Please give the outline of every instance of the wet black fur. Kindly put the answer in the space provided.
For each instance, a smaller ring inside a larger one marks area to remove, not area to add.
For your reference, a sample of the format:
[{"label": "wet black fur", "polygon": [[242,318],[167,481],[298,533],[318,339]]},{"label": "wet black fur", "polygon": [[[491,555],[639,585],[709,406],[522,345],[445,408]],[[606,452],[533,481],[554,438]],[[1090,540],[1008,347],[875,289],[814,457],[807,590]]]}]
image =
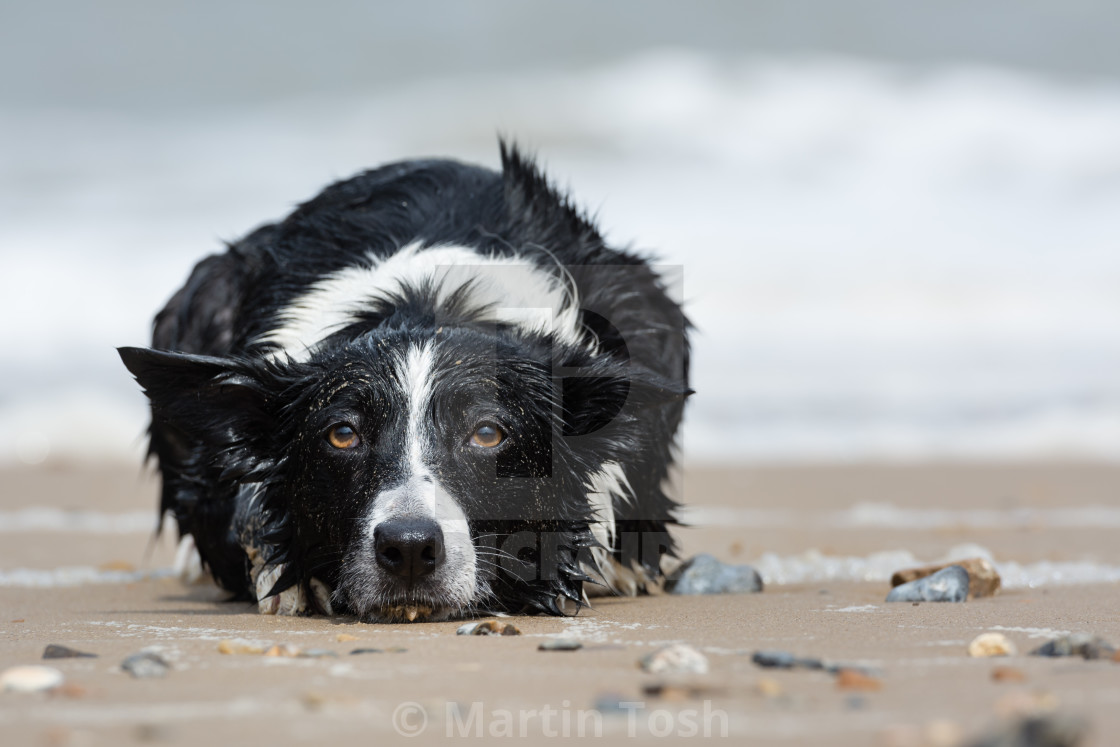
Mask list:
[{"label": "wet black fur", "polygon": [[[640,532],[664,535],[676,505],[662,490],[687,390],[687,321],[642,256],[607,247],[594,226],[553,190],[529,160],[502,145],[502,173],[445,160],[418,160],[389,165],[332,185],[280,222],[263,226],[219,254],[205,258],[155,319],[152,349],[122,348],[121,357],[152,400],[151,446],[164,480],[160,510],[174,514],[181,532],[193,535],[207,569],[237,598],[255,599],[244,544],[256,544],[272,563],[290,563],[272,593],[315,576],[337,588],[357,524],[382,482],[391,477],[402,449],[402,406],[380,382],[389,374],[384,351],[439,334],[439,369],[455,379],[435,404],[435,420],[449,447],[439,477],[463,505],[479,555],[480,608],[559,613],[558,596],[581,599],[581,559],[594,543],[584,480],[606,459],[621,463],[638,498],[634,507],[616,506],[618,556],[625,536]],[[271,361],[257,339],[277,325],[276,314],[313,283],[333,271],[391,253],[415,240],[471,246],[498,255],[516,252],[548,268],[566,265],[579,291],[587,335],[597,341],[602,354],[476,320],[470,307],[431,309],[429,288],[409,289],[393,302],[363,309],[358,321],[334,335],[309,362]],[[464,416],[476,401],[488,401],[516,421],[519,437],[494,456],[464,458],[455,447]],[[342,414],[376,437],[358,454],[330,453],[322,434]],[[510,572],[509,547],[517,547],[521,572]],[[348,609],[346,598],[336,600],[336,611]],[[656,557],[641,560],[655,571]]]}]

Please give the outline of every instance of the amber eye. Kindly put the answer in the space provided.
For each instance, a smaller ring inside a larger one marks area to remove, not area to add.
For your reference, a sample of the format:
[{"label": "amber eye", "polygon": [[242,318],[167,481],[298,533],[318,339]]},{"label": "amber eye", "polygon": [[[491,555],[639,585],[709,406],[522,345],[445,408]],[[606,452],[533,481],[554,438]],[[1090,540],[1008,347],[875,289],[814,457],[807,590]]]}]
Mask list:
[{"label": "amber eye", "polygon": [[499,445],[505,439],[505,435],[497,425],[487,422],[479,425],[472,435],[470,441],[471,445],[484,448],[493,448]]},{"label": "amber eye", "polygon": [[351,449],[356,447],[360,442],[358,434],[349,424],[344,423],[340,423],[331,427],[327,434],[327,440],[334,448],[341,449]]}]

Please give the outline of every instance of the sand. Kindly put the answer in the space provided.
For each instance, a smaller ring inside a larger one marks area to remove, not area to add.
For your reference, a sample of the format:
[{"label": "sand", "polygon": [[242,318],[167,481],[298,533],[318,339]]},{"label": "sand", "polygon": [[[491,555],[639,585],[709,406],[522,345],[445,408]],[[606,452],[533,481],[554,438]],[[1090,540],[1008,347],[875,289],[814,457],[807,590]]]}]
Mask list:
[{"label": "sand", "polygon": [[[1057,713],[1085,720],[1090,730],[1083,744],[1112,745],[1120,731],[1120,663],[1029,657],[1024,653],[1063,632],[1088,631],[1120,644],[1120,585],[1046,583],[960,604],[884,604],[887,582],[827,581],[769,585],[762,594],[598,600],[576,618],[517,617],[521,637],[456,637],[457,623],[366,625],[347,619],[266,617],[248,605],[229,603],[210,585],[188,587],[169,577],[40,589],[0,585],[0,667],[43,663],[63,671],[68,685],[52,693],[0,693],[0,744],[357,744],[398,743],[403,732],[420,731],[409,743],[441,742],[464,733],[489,739],[509,728],[536,741],[582,732],[606,742],[650,743],[710,736],[749,737],[755,744],[922,745],[964,744],[1024,713]],[[1117,528],[1107,521],[1055,526],[1066,509],[1120,508],[1120,467],[1070,464],[711,468],[687,470],[680,484],[685,496],[711,524],[680,531],[684,555],[708,551],[730,562],[753,562],[765,552],[788,558],[812,549],[843,558],[904,549],[921,559],[935,559],[962,542],[986,546],[999,560],[1120,565]],[[154,503],[155,483],[129,468],[57,467],[0,471],[0,512],[9,518],[35,506],[139,517]],[[155,544],[144,564],[150,537],[125,523],[120,532],[28,528],[0,533],[0,572],[92,565],[120,571],[167,567],[174,551],[169,537]],[[843,689],[827,671],[765,671],[751,662],[753,651],[773,648],[872,671],[874,689]],[[670,677],[645,674],[636,665],[641,657],[672,642],[687,642],[709,657],[709,674]],[[333,651],[337,657],[289,658],[220,654],[219,641],[238,637]],[[882,504],[938,526],[829,526],[854,507]],[[144,648],[156,649],[172,666],[163,679],[134,679],[118,669],[121,659]],[[967,654],[968,641],[989,630],[1004,632],[1021,654],[1001,659],[972,659]],[[51,642],[98,654],[98,658],[39,661]],[[558,635],[580,638],[585,648],[572,652],[538,652],[540,641]],[[1023,681],[994,681],[997,667],[1012,667]],[[383,649],[382,653],[351,655],[359,647]]]}]

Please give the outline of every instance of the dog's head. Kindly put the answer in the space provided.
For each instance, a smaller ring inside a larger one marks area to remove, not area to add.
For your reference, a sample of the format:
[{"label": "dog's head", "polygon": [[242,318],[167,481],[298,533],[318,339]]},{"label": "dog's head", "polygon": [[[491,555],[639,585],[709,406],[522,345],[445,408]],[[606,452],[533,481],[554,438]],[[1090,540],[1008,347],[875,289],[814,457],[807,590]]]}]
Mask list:
[{"label": "dog's head", "polygon": [[272,593],[315,577],[333,587],[335,603],[369,620],[440,619],[478,608],[556,611],[560,596],[580,602],[584,552],[596,544],[596,524],[610,518],[592,494],[596,482],[641,445],[640,411],[683,396],[669,384],[624,362],[592,359],[573,347],[561,361],[549,339],[483,326],[374,331],[300,361],[276,358],[219,358],[133,348],[121,349],[122,358],[152,399],[154,417],[195,439],[215,478],[243,485],[259,517],[257,535],[244,540],[259,545],[268,563],[285,569]]}]

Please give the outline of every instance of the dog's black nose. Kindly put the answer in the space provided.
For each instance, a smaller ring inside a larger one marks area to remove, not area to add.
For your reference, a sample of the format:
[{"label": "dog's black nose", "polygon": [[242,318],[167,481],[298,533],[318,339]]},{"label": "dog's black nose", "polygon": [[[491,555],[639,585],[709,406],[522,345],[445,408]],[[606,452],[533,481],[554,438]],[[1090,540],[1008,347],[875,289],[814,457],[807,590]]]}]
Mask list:
[{"label": "dog's black nose", "polygon": [[378,524],[374,532],[374,546],[377,564],[386,571],[402,578],[410,583],[433,572],[444,559],[443,534],[438,524],[429,518],[409,518],[389,519]]}]

